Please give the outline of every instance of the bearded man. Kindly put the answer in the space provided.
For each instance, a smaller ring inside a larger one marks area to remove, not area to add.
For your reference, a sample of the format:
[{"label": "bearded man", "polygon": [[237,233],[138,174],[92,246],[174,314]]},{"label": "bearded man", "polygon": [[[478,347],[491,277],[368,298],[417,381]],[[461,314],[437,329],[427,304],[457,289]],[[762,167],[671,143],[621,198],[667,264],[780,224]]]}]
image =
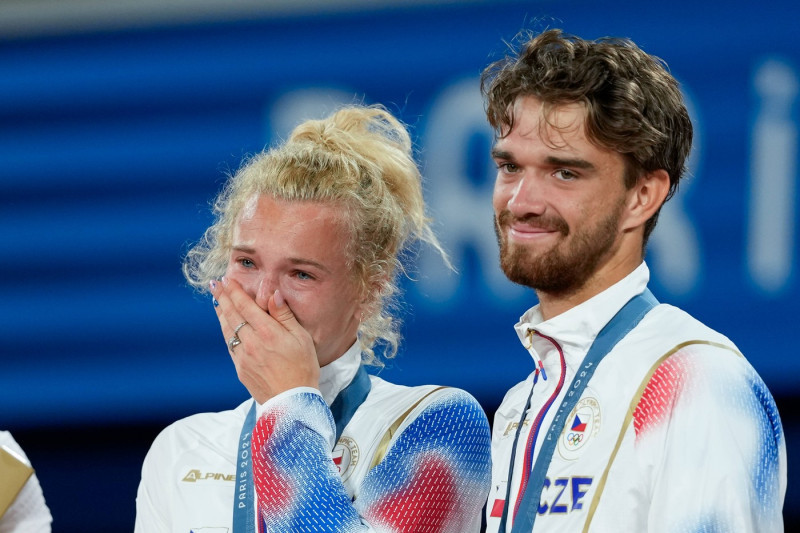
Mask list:
[{"label": "bearded man", "polygon": [[518,52],[487,67],[482,78],[488,118],[498,137],[491,153],[498,169],[493,198],[502,269],[510,280],[535,290],[539,303],[524,313],[514,329],[533,360],[534,372],[507,393],[494,419],[492,442],[492,486],[486,512],[489,532],[598,532],[783,531],[782,508],[786,486],[786,449],[780,417],[766,386],[732,341],[673,306],[658,303],[647,288],[649,272],[644,260],[645,246],[663,204],[677,189],[692,144],[692,126],[678,84],[661,62],[626,39],[585,40],[552,29],[527,40]]}]

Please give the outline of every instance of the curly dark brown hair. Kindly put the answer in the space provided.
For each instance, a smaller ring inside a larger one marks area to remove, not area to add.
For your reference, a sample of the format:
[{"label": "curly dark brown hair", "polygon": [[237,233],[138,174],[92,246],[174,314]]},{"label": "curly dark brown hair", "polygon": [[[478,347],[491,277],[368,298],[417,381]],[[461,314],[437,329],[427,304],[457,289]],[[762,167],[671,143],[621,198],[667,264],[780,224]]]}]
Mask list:
[{"label": "curly dark brown hair", "polygon": [[[519,34],[516,40],[524,43],[504,58],[489,65],[481,75],[481,90],[486,100],[486,110],[488,121],[500,137],[514,126],[513,103],[521,96],[533,96],[542,102],[545,113],[554,107],[568,103],[582,103],[586,110],[586,134],[589,139],[600,146],[617,151],[626,157],[626,185],[631,188],[642,174],[661,169],[667,170],[670,179],[669,200],[674,194],[685,171],[685,163],[692,145],[693,129],[678,83],[661,59],[646,53],[628,39],[608,37],[589,41],[552,28],[537,35],[527,32]],[[658,211],[645,224],[644,240],[645,244],[657,221]]]}]

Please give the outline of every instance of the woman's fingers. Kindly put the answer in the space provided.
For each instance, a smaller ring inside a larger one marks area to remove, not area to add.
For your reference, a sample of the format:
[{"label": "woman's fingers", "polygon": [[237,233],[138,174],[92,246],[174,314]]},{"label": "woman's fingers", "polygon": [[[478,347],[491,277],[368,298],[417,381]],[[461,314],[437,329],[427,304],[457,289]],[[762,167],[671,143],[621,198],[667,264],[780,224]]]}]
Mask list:
[{"label": "woman's fingers", "polygon": [[222,333],[229,350],[236,347],[230,345],[235,334],[241,333],[241,328],[237,333],[236,329],[239,325],[246,321],[242,318],[224,285],[221,281],[213,280],[209,284],[213,297],[216,302],[215,309],[220,325]]},{"label": "woman's fingers", "polygon": [[218,304],[215,309],[239,378],[255,399],[261,403],[276,394],[294,387],[303,386],[318,387],[319,367],[313,340],[310,335],[297,320],[289,305],[278,289],[270,298],[267,311],[261,309],[236,280],[225,279],[209,283],[211,291]]}]

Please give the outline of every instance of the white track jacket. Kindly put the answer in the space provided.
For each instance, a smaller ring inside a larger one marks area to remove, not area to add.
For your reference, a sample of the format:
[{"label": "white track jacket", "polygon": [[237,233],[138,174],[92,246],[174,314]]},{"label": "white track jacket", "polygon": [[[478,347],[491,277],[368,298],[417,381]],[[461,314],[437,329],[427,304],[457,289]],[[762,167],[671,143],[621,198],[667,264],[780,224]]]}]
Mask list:
[{"label": "white track jacket", "polygon": [[[490,429],[482,408],[473,397],[458,389],[431,386],[403,387],[371,376],[371,390],[335,443],[335,427],[329,406],[340,390],[352,381],[360,363],[360,353],[356,346],[321,371],[321,392],[306,388],[292,389],[258,406],[258,421],[253,432],[252,450],[258,530],[271,532],[360,531],[440,533],[478,532],[490,477]],[[229,533],[232,529],[234,499],[241,430],[253,400],[248,400],[232,411],[194,415],[168,426],[155,440],[145,460],[137,498],[136,533]]]},{"label": "white track jacket", "polygon": [[[781,423],[773,398],[759,376],[730,340],[674,307],[660,303],[603,358],[560,432],[544,483],[533,530],[537,532],[625,532],[650,533],[729,532],[783,532],[782,509],[786,485],[786,449]],[[506,531],[511,531],[513,513],[553,417],[590,346],[601,329],[631,297],[645,290],[650,274],[644,262],[632,274],[600,294],[553,319],[543,322],[537,306],[525,313],[515,328],[538,368],[540,360],[548,379],[534,373],[507,393],[495,417],[492,440],[493,480],[486,512],[489,532],[497,532],[508,491],[510,495]],[[508,472],[516,430],[533,386],[532,400],[519,435],[513,472]]]}]

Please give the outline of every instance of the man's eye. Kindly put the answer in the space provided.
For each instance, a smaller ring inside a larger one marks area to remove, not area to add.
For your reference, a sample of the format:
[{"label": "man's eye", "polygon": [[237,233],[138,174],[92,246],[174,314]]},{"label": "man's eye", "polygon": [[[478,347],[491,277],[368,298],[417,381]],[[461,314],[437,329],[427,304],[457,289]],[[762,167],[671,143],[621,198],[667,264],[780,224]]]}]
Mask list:
[{"label": "man's eye", "polygon": [[579,176],[573,172],[569,170],[565,169],[560,169],[555,172],[555,176],[562,180],[566,181],[570,181],[575,179]]},{"label": "man's eye", "polygon": [[500,170],[507,173],[514,173],[518,171],[519,170],[517,166],[513,163],[507,162],[502,162],[497,165],[499,170]]}]

